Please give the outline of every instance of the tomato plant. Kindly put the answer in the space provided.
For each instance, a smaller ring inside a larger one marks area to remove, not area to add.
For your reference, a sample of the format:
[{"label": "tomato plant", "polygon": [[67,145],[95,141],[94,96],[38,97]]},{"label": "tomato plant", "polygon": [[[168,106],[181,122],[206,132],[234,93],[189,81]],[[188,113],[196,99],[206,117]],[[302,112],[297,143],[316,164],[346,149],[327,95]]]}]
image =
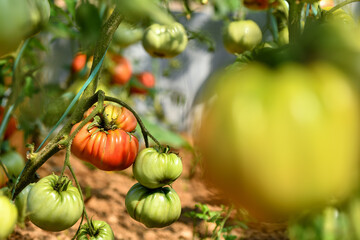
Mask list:
[{"label": "tomato plant", "polygon": [[250,20],[242,20],[240,21],[235,21],[230,23],[224,27],[223,34],[223,39],[224,45],[227,51],[231,53],[242,53],[247,50],[251,50],[262,41],[262,33],[259,27],[254,21]]},{"label": "tomato plant", "polygon": [[82,225],[77,237],[77,240],[86,240],[90,239],[97,240],[111,240],[115,239],[114,234],[110,226],[106,222],[97,220],[92,220],[88,223],[84,223],[86,224]]},{"label": "tomato plant", "polygon": [[359,129],[359,108],[357,96],[352,85],[346,76],[336,68],[324,63],[313,63],[306,67],[292,62],[273,69],[255,63],[247,65],[244,69],[226,74],[218,86],[217,99],[203,121],[204,131],[199,134],[204,158],[205,173],[211,183],[221,189],[234,200],[256,215],[261,215],[267,212],[273,217],[298,211],[319,204],[326,204],[331,199],[343,200],[348,197],[356,185],[356,177],[358,173],[357,162],[359,137],[355,129]]},{"label": "tomato plant", "polygon": [[131,87],[130,92],[133,93],[141,94],[145,94],[148,92],[148,88],[153,88],[155,85],[155,76],[150,72],[143,72],[141,73],[136,75],[136,79],[138,80],[136,85]]},{"label": "tomato plant", "polygon": [[117,84],[122,85],[126,84],[130,79],[132,74],[132,68],[130,62],[125,58],[121,56],[117,55],[113,55],[112,59],[114,64],[110,71],[112,75],[112,79],[113,83]]},{"label": "tomato plant", "polygon": [[160,152],[153,148],[146,148],[139,152],[137,157],[133,166],[133,172],[134,176],[139,183],[148,188],[152,189],[161,187],[170,184],[174,181],[181,175],[182,169],[182,163],[180,158],[174,153]]},{"label": "tomato plant", "polygon": [[128,192],[125,199],[125,203],[127,211],[132,218],[142,223],[149,228],[159,228],[167,226],[171,224],[176,221],[180,217],[181,211],[181,205],[180,200],[176,192],[172,188],[166,187],[154,189],[149,189],[143,186],[139,183],[136,183]]},{"label": "tomato plant", "polygon": [[0,158],[2,162],[6,167],[10,176],[16,177],[20,175],[21,172],[25,166],[25,163],[23,158],[18,152],[14,151],[10,151],[6,153],[1,155]]},{"label": "tomato plant", "polygon": [[32,223],[41,228],[48,231],[62,231],[74,225],[80,218],[83,212],[83,201],[77,188],[73,186],[70,180],[65,177],[59,179],[59,177],[53,174],[43,178],[33,186],[28,194],[27,202],[27,206],[29,214],[29,217]]},{"label": "tomato plant", "polygon": [[181,24],[176,22],[168,25],[153,24],[146,29],[143,36],[142,43],[145,50],[152,56],[156,57],[169,58],[174,57],[184,51],[187,45],[188,41],[185,29]]},{"label": "tomato plant", "polygon": [[17,210],[14,204],[5,196],[0,196],[0,213],[1,211],[0,218],[0,239],[4,239],[8,237],[12,232],[15,226],[17,219]]}]

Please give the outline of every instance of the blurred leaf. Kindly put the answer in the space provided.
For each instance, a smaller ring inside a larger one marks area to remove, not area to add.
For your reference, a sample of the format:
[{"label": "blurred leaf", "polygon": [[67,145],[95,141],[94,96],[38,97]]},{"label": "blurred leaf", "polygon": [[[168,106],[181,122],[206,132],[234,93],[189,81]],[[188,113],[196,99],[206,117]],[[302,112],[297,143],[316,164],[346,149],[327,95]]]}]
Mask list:
[{"label": "blurred leaf", "polygon": [[222,18],[226,17],[231,13],[233,13],[239,9],[240,5],[240,1],[238,0],[212,0],[212,5],[213,3],[214,9],[215,17]]},{"label": "blurred leaf", "polygon": [[77,3],[77,0],[65,0],[65,2],[67,6],[67,8],[70,14],[74,17],[75,17],[75,7]]},{"label": "blurred leaf", "polygon": [[[144,124],[150,133],[162,144],[166,144],[172,147],[176,148],[185,147],[189,147],[190,145],[184,138],[177,133],[174,132],[164,127],[157,123],[155,123],[145,117],[141,117]],[[139,125],[137,127],[137,132],[141,132]]]},{"label": "blurred leaf", "polygon": [[102,22],[100,16],[99,12],[96,6],[88,3],[82,3],[76,10],[76,22],[80,29],[80,35],[82,44],[83,43],[87,46],[95,44],[100,35]]},{"label": "blurred leaf", "polygon": [[131,22],[136,24],[142,21],[149,25],[149,23],[154,22],[161,24],[168,24],[174,22],[173,17],[163,8],[159,6],[155,0],[116,0],[117,5],[120,11],[125,17],[127,21]]}]

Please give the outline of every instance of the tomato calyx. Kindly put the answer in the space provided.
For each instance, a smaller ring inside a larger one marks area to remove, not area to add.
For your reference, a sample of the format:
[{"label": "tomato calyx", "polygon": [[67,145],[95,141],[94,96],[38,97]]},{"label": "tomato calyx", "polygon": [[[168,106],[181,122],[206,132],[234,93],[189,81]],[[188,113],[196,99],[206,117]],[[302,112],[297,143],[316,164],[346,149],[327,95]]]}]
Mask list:
[{"label": "tomato calyx", "polygon": [[68,177],[62,176],[64,177],[60,177],[53,187],[53,189],[60,193],[61,192],[66,191],[71,183],[70,179],[66,178]]}]

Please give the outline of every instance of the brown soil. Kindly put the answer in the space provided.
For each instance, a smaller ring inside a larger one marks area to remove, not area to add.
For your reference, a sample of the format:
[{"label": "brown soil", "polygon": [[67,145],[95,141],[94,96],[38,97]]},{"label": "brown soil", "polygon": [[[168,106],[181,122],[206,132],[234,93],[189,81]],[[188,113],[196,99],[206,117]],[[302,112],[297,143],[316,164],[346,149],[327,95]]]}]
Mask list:
[{"label": "brown soil", "polygon": [[[205,185],[201,182],[199,167],[197,167],[193,178],[189,178],[191,167],[193,163],[193,158],[190,152],[183,150],[179,153],[183,160],[184,170],[182,175],[172,186],[177,192],[181,199],[182,205],[182,214],[179,220],[170,226],[159,229],[149,229],[131,218],[126,211],[125,204],[125,197],[127,192],[137,181],[133,178],[131,168],[121,172],[107,172],[92,168],[80,160],[75,157],[71,157],[71,162],[83,191],[85,198],[85,203],[88,215],[94,219],[106,221],[112,228],[115,235],[115,239],[130,239],[134,240],[141,239],[150,240],[155,239],[159,240],[166,239],[200,239],[199,237],[193,238],[193,221],[188,217],[184,216],[184,213],[195,210],[195,204],[199,202],[207,204],[212,210],[220,210],[220,204],[213,192],[209,191]],[[40,229],[28,221],[23,229],[17,227],[9,239],[20,240],[43,240],[52,239],[56,240],[71,239],[74,235],[78,227],[79,222],[69,229],[58,233],[48,232]],[[238,228],[233,230],[232,234],[238,236],[238,239],[277,239],[287,239],[285,235],[284,225],[249,224],[249,229],[245,230]],[[60,174],[65,155],[64,150],[51,158],[38,170],[38,174],[42,177],[46,176],[52,173]],[[197,236],[201,236],[201,239],[210,239],[210,233],[206,237],[204,223],[199,222],[195,229]],[[209,233],[213,226],[209,224]],[[70,172],[67,171],[65,175],[70,176]]]}]

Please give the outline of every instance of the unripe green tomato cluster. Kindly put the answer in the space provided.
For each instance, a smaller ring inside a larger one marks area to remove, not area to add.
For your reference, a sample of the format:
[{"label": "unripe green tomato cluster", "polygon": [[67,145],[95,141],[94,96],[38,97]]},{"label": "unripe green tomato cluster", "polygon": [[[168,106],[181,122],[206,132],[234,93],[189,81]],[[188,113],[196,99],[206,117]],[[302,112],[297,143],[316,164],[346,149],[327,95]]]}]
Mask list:
[{"label": "unripe green tomato cluster", "polygon": [[239,21],[234,21],[225,26],[223,30],[223,42],[225,47],[228,52],[235,54],[240,54],[248,50],[254,49],[262,40],[262,33],[259,27],[254,21],[250,20],[243,20]]},{"label": "unripe green tomato cluster", "polygon": [[133,170],[134,176],[139,182],[132,187],[126,195],[125,204],[129,215],[134,219],[142,223],[149,228],[158,228],[168,226],[177,220],[181,213],[181,204],[180,199],[174,189],[164,186],[172,183],[181,175],[182,169],[182,163],[180,158],[174,153],[168,153],[168,149],[164,152],[160,152],[153,148],[144,148],[138,155],[133,166]]},{"label": "unripe green tomato cluster", "polygon": [[144,35],[142,39],[142,43],[144,48],[151,56],[156,57],[167,58],[171,58],[176,56],[185,50],[188,42],[186,31],[183,26],[179,23],[175,22],[168,25],[153,24],[145,30]]},{"label": "unripe green tomato cluster", "polygon": [[11,52],[16,50],[22,40],[33,35],[39,31],[40,31],[41,27],[47,23],[49,19],[50,15],[50,6],[48,0],[2,0],[0,3],[0,57]]}]

